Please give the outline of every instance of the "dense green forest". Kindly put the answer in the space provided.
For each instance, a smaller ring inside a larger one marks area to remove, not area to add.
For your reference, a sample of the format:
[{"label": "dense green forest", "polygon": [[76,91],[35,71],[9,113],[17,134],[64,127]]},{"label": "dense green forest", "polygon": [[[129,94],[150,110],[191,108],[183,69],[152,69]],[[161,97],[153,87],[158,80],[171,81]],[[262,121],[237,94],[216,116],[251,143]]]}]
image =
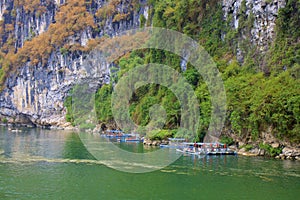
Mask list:
[{"label": "dense green forest", "polygon": [[[267,52],[260,54],[254,45],[246,38],[241,39],[243,35],[247,35],[253,24],[251,15],[247,17],[242,8],[240,15],[244,15],[237,30],[232,29],[229,22],[224,21],[220,2],[216,0],[207,1],[189,0],[151,0],[150,19],[145,24],[151,24],[156,27],[163,27],[184,33],[196,40],[207,50],[217,64],[218,68],[222,75],[226,90],[227,102],[227,111],[224,136],[228,131],[240,137],[250,137],[253,141],[260,137],[261,132],[270,131],[277,138],[294,143],[300,143],[300,39],[300,0],[288,0],[286,7],[280,10],[276,23],[276,37]],[[193,85],[200,107],[200,127],[198,131],[196,140],[202,140],[207,131],[210,119],[211,105],[209,92],[205,83],[194,67],[188,64],[186,70],[181,72],[180,67],[181,58],[169,52],[152,49],[136,51],[118,60],[119,71],[112,75],[112,84],[101,87],[96,94],[96,109],[99,122],[109,123],[113,121],[113,116],[111,110],[111,95],[113,86],[124,73],[136,66],[148,63],[162,63],[172,67],[182,73],[189,83]],[[144,126],[150,121],[149,109],[152,105],[160,104],[166,109],[167,119],[163,131],[152,133],[147,133],[150,138],[160,138],[174,136],[179,125],[180,119],[180,105],[175,95],[166,88],[155,84],[149,84],[136,90],[130,103],[130,114],[135,123]],[[242,63],[236,60],[236,49],[238,41],[246,54]],[[69,121],[73,120],[70,111],[67,117]],[[142,15],[141,21],[146,22]],[[225,38],[220,37],[225,33]],[[137,131],[143,132],[143,129]]]}]

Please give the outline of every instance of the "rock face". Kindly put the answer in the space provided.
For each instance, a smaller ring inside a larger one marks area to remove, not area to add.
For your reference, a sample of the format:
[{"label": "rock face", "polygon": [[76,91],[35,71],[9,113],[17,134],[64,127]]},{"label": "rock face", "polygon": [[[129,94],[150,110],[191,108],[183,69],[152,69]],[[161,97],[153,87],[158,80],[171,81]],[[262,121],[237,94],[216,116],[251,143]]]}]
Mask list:
[{"label": "rock face", "polygon": [[[11,116],[10,122],[24,123],[24,120],[18,120],[20,115],[22,115],[23,119],[27,117],[27,121],[31,121],[32,123],[44,126],[62,126],[65,122],[64,117],[66,110],[64,109],[63,102],[68,92],[75,83],[87,77],[86,76],[85,70],[80,67],[82,63],[83,55],[73,55],[74,57],[52,53],[48,63],[47,69],[41,66],[34,67],[27,65],[23,67],[20,73],[17,77],[13,76],[8,78],[7,82],[8,86],[2,93],[0,101],[1,105],[1,114],[9,119]],[[99,85],[109,81],[109,69],[107,65],[103,65],[102,72],[102,79],[99,79]]]},{"label": "rock face", "polygon": [[[66,126],[65,117],[66,110],[64,107],[63,102],[68,92],[75,83],[87,77],[81,66],[85,59],[85,55],[81,53],[62,53],[59,48],[51,53],[46,65],[39,64],[32,66],[29,62],[24,64],[19,70],[17,75],[12,75],[6,80],[4,89],[0,94],[0,118],[6,119],[10,122],[23,123],[31,123],[44,126]],[[31,4],[22,5],[18,3],[23,1],[5,0],[0,0],[0,19],[6,25],[12,25],[10,35],[4,34],[0,35],[2,42],[13,41],[16,51],[23,46],[25,41],[37,36],[47,31],[50,25],[55,23],[55,18],[59,8],[66,2],[63,0],[41,0],[37,9],[33,9]],[[276,0],[272,1],[264,0],[222,0],[224,15],[224,19],[228,20],[232,22],[232,28],[238,29],[240,25],[239,23],[243,12],[248,16],[252,15],[254,19],[251,31],[251,42],[257,45],[262,52],[268,48],[268,42],[274,38],[274,31],[275,21],[278,11],[278,9],[285,6],[285,0]],[[92,0],[90,5],[87,7],[87,11],[93,15],[96,25],[97,33],[93,33],[90,29],[83,30],[75,34],[72,38],[67,38],[71,42],[76,42],[85,47],[89,39],[102,37],[103,35],[115,36],[123,31],[139,27],[141,14],[148,20],[148,12],[149,8],[146,4],[147,0],[140,0],[140,4],[139,9],[131,10],[128,6],[131,0],[115,1],[120,3],[116,6],[116,10],[120,13],[124,13],[128,14],[126,19],[115,20],[114,16],[110,16],[100,22],[95,16],[98,9],[104,6],[107,1],[103,0]],[[108,63],[103,63],[100,71],[101,75],[98,81],[98,86],[109,81],[110,72]],[[242,52],[237,48],[237,55],[241,55],[242,60]],[[186,65],[183,62],[182,67]]]},{"label": "rock face", "polygon": [[[14,24],[14,31],[15,47],[17,48],[22,47],[25,41],[29,39],[46,31],[51,23],[54,22],[54,17],[59,5],[54,1],[41,1],[38,8],[39,10],[34,10],[28,5],[19,5],[16,1],[12,0],[0,0],[0,20],[4,20],[4,24]],[[3,35],[4,42],[7,39],[5,35]],[[42,8],[44,10],[41,12]]]},{"label": "rock face", "polygon": [[299,157],[300,159],[300,149],[298,148],[285,147],[284,149],[283,147],[282,154],[279,155],[279,158],[282,159],[298,160],[300,160]]},{"label": "rock face", "polygon": [[143,144],[147,146],[153,146],[168,145],[169,143],[169,141],[167,140],[156,140],[144,139]]},{"label": "rock face", "polygon": [[[90,78],[85,70],[82,66],[86,56],[81,52],[63,53],[58,49],[52,52],[45,66],[40,63],[33,67],[29,62],[23,65],[19,70],[17,75],[12,75],[6,79],[4,90],[0,93],[0,118],[5,119],[12,123],[33,124],[43,126],[67,126],[65,119],[66,110],[63,104],[65,98],[72,87],[82,79]],[[55,22],[55,14],[64,1],[56,1],[52,0],[48,1],[41,1],[41,5],[44,9],[43,14],[40,14],[36,11],[32,12],[25,9],[26,5],[18,6],[14,0],[0,0],[0,19],[3,19],[5,24],[15,24],[13,37],[15,38],[15,48],[17,49],[23,46],[25,40],[38,35],[48,30],[50,24]],[[126,0],[115,8],[120,12],[128,13],[129,17],[124,20],[113,21],[113,16],[108,17],[101,25],[95,20],[99,30],[97,35],[92,35],[90,30],[87,29],[75,34],[70,40],[85,46],[89,39],[105,35],[114,36],[123,31],[139,27],[140,23],[140,15],[145,14],[148,8],[142,5],[139,11],[128,11],[127,1]],[[104,62],[100,67],[97,76],[97,82],[98,86],[109,82],[110,71],[109,64]],[[103,6],[106,2],[105,0],[99,0],[92,3],[93,7],[87,10],[95,16],[96,11]],[[8,39],[5,35],[1,36],[3,41]]]},{"label": "rock face", "polygon": [[[230,21],[232,28],[237,29],[242,28],[240,22],[246,17],[250,22],[250,35],[250,42],[256,46],[260,53],[264,53],[269,48],[269,44],[275,36],[275,21],[278,14],[278,10],[286,5],[286,0],[271,0],[273,1],[265,0],[223,0],[222,6],[223,4],[224,18]],[[242,53],[240,49],[237,49],[237,57],[239,58]],[[244,58],[240,58],[241,61]]]}]

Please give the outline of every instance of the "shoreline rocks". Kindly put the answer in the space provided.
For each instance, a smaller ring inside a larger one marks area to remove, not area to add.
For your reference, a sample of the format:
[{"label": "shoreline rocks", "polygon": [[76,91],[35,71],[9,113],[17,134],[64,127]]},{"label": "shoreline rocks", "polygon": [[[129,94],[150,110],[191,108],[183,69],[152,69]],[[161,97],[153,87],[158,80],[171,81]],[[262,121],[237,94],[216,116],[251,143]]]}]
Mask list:
[{"label": "shoreline rocks", "polygon": [[249,134],[242,137],[238,136],[229,130],[225,130],[224,135],[222,135],[233,139],[234,146],[230,146],[240,155],[249,156],[261,156],[272,157],[278,159],[287,160],[285,159],[292,160],[300,160],[300,144],[293,144],[288,141],[278,139],[274,136],[272,127],[269,127],[266,132],[261,132],[258,138],[254,139]]},{"label": "shoreline rocks", "polygon": [[278,159],[287,160],[285,159],[292,160],[298,160],[299,162],[300,158],[300,150],[299,148],[285,147],[284,149],[283,147],[282,153],[275,157]]},{"label": "shoreline rocks", "polygon": [[[238,155],[249,156],[265,156],[272,157],[277,159],[286,160],[295,160],[300,161],[300,148],[294,147],[285,147],[283,148],[281,153],[278,155],[273,156],[269,155],[269,151],[268,153],[265,149],[257,148],[259,147],[254,147],[249,150],[248,150],[244,147],[239,149],[237,148],[234,149],[237,151]],[[280,146],[276,145],[269,145],[273,148],[276,149],[280,148]]]},{"label": "shoreline rocks", "polygon": [[153,146],[168,145],[169,143],[169,141],[167,140],[156,140],[144,139],[143,145],[144,144],[146,146]]}]

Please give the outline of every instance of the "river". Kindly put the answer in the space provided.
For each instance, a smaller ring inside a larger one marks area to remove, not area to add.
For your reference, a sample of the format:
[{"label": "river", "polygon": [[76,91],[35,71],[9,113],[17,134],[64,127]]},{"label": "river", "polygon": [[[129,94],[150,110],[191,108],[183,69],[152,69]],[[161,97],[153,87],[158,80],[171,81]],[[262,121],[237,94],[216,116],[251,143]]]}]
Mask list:
[{"label": "river", "polygon": [[[299,199],[300,193],[300,162],[294,161],[285,161],[259,157],[224,156],[197,158],[190,156],[183,156],[167,167],[151,172],[138,174],[121,172],[108,167],[104,164],[96,161],[92,155],[86,150],[77,133],[66,131],[22,128],[22,132],[13,132],[4,127],[0,127],[0,199],[132,199],[170,199],[174,200],[181,199],[260,199],[281,199]],[[142,144],[121,144],[125,148],[137,151],[144,151]]]}]

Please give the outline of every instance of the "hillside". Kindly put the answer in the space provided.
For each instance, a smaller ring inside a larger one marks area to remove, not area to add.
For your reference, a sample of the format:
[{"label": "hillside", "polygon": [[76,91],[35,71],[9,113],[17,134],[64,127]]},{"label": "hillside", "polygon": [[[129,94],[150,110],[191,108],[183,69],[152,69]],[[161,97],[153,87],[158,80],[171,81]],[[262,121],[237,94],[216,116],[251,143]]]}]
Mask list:
[{"label": "hillside", "polygon": [[[107,2],[103,0],[97,1],[71,0],[67,1],[41,0],[0,0],[0,48],[0,80],[1,84],[0,111],[2,122],[65,127],[76,123],[71,108],[71,97],[68,97],[77,80],[86,78],[81,66],[85,57],[97,44],[116,36],[123,31],[141,27],[162,27],[183,33],[194,39],[210,54],[221,73],[226,91],[227,107],[225,126],[222,131],[222,140],[237,141],[241,144],[272,145],[276,148],[287,146],[299,146],[300,140],[300,0],[294,0],[246,0],[200,0],[114,0]],[[98,83],[99,89],[96,94],[96,109],[98,124],[104,123],[108,126],[115,126],[110,108],[110,99],[113,88],[123,74],[138,65],[150,63],[166,64],[181,73],[192,86],[198,99],[200,107],[200,117],[196,140],[203,140],[209,125],[212,107],[207,86],[195,68],[189,63],[184,63],[185,59],[168,52],[155,49],[144,49],[135,51],[120,58],[114,63],[104,63],[100,68],[101,78]],[[161,133],[147,133],[150,137],[159,138],[166,136],[175,135],[181,119],[180,106],[177,98],[168,88],[154,84],[149,84],[136,90],[130,103],[130,114],[135,123],[144,126],[150,122],[149,110],[153,105],[160,104],[166,109],[166,122]],[[142,127],[139,132],[145,132]]]}]

